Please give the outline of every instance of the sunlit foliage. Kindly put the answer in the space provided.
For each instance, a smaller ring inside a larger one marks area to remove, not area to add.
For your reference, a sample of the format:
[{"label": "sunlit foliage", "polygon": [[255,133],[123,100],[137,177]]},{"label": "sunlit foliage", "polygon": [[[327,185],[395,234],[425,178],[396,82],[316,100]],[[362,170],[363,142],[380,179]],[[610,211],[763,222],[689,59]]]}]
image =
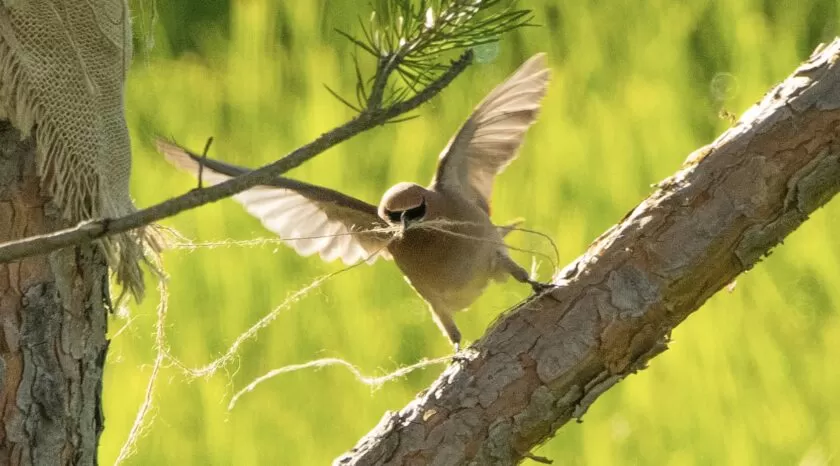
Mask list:
[{"label": "sunlit foliage", "polygon": [[[339,189],[374,203],[389,185],[401,180],[429,181],[440,149],[482,96],[533,52],[547,51],[554,76],[540,121],[530,132],[521,157],[500,178],[493,205],[494,218],[501,223],[517,217],[555,238],[566,263],[652,190],[650,186],[676,170],[689,152],[710,141],[730,123],[719,115],[739,114],[792,70],[817,44],[838,34],[838,7],[831,1],[721,0],[623,2],[532,0],[535,26],[509,35],[498,45],[478,49],[480,60],[412,121],[377,129],[328,152],[288,175]],[[831,464],[840,452],[840,372],[833,365],[840,337],[840,201],[835,201],[815,215],[769,258],[739,280],[733,291],[719,293],[675,332],[670,350],[601,398],[580,424],[569,425],[537,452],[562,464],[613,465],[636,464]],[[342,357],[371,375],[451,351],[420,301],[390,263],[380,262],[330,280],[287,311],[243,349],[226,373],[188,382],[175,367],[165,368],[156,392],[153,419],[129,464],[325,464],[355,443],[388,410],[399,409],[437,375],[437,367],[371,392],[341,367],[288,374],[258,386],[229,412],[225,409],[232,393],[271,368],[321,357]],[[161,133],[199,150],[208,136],[216,137],[211,156],[250,167],[267,163],[354,115],[322,87],[326,84],[343,95],[355,95],[354,47],[334,29],[359,33],[357,18],[369,15],[369,4],[355,0],[214,2],[175,0],[135,7],[135,28],[145,25],[128,84],[127,108],[135,155],[132,191],[141,207],[193,188],[195,181],[174,171],[151,149],[152,136]],[[173,353],[197,367],[223,352],[241,332],[296,290],[340,265],[299,257],[289,248],[271,246],[170,252],[164,256],[171,296],[167,332]],[[106,427],[101,452],[102,464],[111,464],[130,429],[150,372],[156,300],[152,297],[130,310],[131,324],[111,342],[105,380]],[[228,200],[181,215],[164,223],[197,240],[244,239],[269,235],[233,201]],[[493,286],[458,322],[466,340],[475,340],[498,314],[530,291],[514,282]],[[541,239],[516,233],[509,240],[520,247],[551,251]],[[110,325],[114,333],[126,322],[115,318]],[[542,279],[551,271],[542,263]]]}]

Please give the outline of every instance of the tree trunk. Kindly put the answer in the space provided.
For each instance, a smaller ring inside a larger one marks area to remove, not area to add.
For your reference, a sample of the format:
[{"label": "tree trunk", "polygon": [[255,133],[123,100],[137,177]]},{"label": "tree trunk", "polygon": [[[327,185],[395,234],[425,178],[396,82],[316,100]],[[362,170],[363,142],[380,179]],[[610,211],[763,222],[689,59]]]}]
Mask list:
[{"label": "tree trunk", "polygon": [[[108,345],[106,337],[108,298],[108,276],[104,256],[94,244],[88,244],[0,265],[0,409],[0,465],[96,465],[98,440],[103,429],[103,417],[101,400],[103,368]],[[0,243],[68,227],[43,192],[35,168],[35,148],[32,138],[21,140],[19,132],[6,121],[0,121]]]},{"label": "tree trunk", "polygon": [[549,295],[534,299],[501,318],[472,349],[475,353],[448,368],[432,385],[398,413],[387,413],[381,422],[350,451],[335,462],[341,465],[406,465],[515,464],[569,420],[581,417],[599,396],[622,379],[645,367],[649,360],[666,349],[670,331],[738,275],[752,267],[840,189],[840,38],[811,58],[744,115],[739,122],[711,144],[691,154],[681,170],[660,184],[657,190],[597,240],[586,252],[554,280],[558,287]]}]

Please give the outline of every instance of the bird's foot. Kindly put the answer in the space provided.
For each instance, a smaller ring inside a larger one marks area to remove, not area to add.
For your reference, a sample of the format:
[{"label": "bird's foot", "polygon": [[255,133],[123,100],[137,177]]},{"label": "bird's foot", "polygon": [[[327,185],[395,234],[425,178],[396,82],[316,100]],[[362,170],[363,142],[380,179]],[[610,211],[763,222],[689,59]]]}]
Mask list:
[{"label": "bird's foot", "polygon": [[546,295],[551,298],[556,300],[551,292],[557,286],[552,283],[544,283],[533,280],[528,280],[528,284],[531,285],[532,289],[534,293],[538,297],[544,296]]},{"label": "bird's foot", "polygon": [[452,362],[457,363],[465,364],[470,361],[474,359],[478,356],[478,352],[476,350],[468,348],[461,349],[459,343],[454,344],[455,352],[452,356]]},{"label": "bird's foot", "polygon": [[535,294],[542,294],[549,291],[556,286],[551,283],[544,283],[533,280],[528,280],[528,284],[531,285],[532,289]]}]

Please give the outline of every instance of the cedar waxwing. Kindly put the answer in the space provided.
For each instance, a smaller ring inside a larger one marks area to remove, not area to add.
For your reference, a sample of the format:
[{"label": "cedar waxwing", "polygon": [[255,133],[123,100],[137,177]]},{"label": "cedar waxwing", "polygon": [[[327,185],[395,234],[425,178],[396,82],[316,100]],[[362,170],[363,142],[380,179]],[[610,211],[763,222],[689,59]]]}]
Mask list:
[{"label": "cedar waxwing", "polygon": [[[483,100],[441,153],[436,175],[428,188],[405,182],[395,185],[384,194],[378,207],[330,189],[278,176],[271,184],[254,187],[234,196],[248,211],[303,256],[317,253],[328,262],[340,257],[348,265],[364,260],[371,263],[379,257],[393,260],[419,295],[428,302],[435,321],[459,351],[461,335],[453,319],[454,313],[467,307],[479,297],[491,279],[502,280],[510,275],[521,282],[530,284],[537,293],[549,286],[530,279],[528,273],[511,259],[503,242],[505,228],[495,226],[489,218],[491,193],[494,179],[516,156],[527,130],[535,120],[549,80],[544,54],[537,54],[526,62],[506,81],[497,87]],[[250,170],[199,156],[171,143],[159,139],[157,147],[176,168],[197,175],[201,163],[203,180],[214,185]]]}]

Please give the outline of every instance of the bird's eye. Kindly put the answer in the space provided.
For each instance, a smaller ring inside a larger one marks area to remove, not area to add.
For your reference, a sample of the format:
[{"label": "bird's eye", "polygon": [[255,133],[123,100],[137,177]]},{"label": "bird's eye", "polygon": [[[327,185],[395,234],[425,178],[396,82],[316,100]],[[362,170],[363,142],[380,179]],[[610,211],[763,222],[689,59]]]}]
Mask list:
[{"label": "bird's eye", "polygon": [[401,222],[401,218],[402,212],[400,211],[386,211],[387,216],[391,222],[397,224]]},{"label": "bird's eye", "polygon": [[426,204],[424,202],[416,207],[402,211],[395,211],[385,210],[385,213],[391,223],[398,224],[402,222],[404,216],[406,221],[416,221],[422,219],[426,213]]},{"label": "bird's eye", "polygon": [[406,210],[405,213],[407,220],[414,221],[421,219],[425,216],[426,212],[426,206],[425,201],[418,206],[414,208]]}]

